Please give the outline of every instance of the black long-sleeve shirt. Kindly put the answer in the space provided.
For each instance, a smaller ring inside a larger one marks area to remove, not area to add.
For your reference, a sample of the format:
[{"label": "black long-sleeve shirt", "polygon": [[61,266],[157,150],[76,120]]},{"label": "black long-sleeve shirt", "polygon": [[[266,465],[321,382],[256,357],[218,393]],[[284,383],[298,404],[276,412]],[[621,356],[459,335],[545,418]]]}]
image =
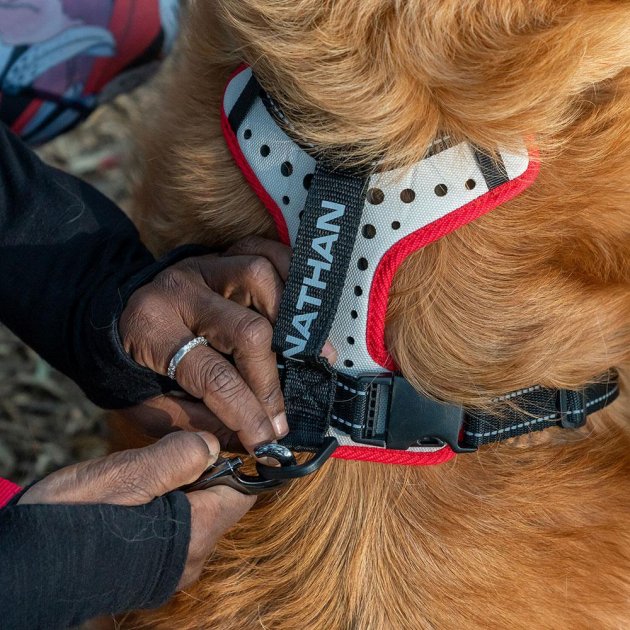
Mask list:
[{"label": "black long-sleeve shirt", "polygon": [[[193,252],[185,249],[158,263],[140,242],[134,226],[115,205],[88,184],[48,166],[0,124],[0,320],[56,368],[73,378],[94,402],[108,409],[129,406],[169,390],[171,381],[137,365],[122,349],[116,326],[128,293],[169,263]],[[46,505],[10,505],[0,511],[0,626],[14,629],[66,627],[96,615],[158,605],[172,595],[184,567],[190,532],[190,503],[182,493],[172,493],[145,506],[134,508],[105,505],[58,506]]]},{"label": "black long-sleeve shirt", "polygon": [[141,367],[131,360],[121,348],[117,330],[117,322],[128,285],[155,263],[153,257],[141,243],[133,224],[112,202],[86,183],[45,164],[27,147],[4,127],[0,127],[0,320],[55,367],[71,377],[97,405],[107,408],[120,408],[129,406],[170,389],[170,380]]},{"label": "black long-sleeve shirt", "polygon": [[52,630],[71,627],[98,615],[119,613],[127,610],[156,607],[165,602],[174,592],[184,567],[190,534],[190,503],[183,492],[172,492],[145,505],[132,507],[105,504],[85,505],[15,505],[18,495],[7,508],[0,510],[0,627],[13,630]]}]

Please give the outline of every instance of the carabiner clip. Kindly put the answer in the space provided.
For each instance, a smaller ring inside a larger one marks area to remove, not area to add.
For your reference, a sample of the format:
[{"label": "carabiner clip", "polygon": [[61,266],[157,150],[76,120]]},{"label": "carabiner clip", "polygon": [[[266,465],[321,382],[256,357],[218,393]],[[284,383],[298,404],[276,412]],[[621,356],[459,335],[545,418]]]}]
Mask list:
[{"label": "carabiner clip", "polygon": [[225,485],[247,495],[256,495],[277,489],[294,479],[303,477],[316,471],[324,464],[338,445],[336,438],[328,438],[319,452],[306,463],[298,465],[291,450],[285,446],[275,443],[269,443],[258,448],[255,453],[258,458],[269,457],[279,462],[280,466],[270,466],[259,463],[256,464],[258,475],[248,475],[240,472],[240,468],[243,464],[242,458],[237,457],[228,459],[220,458],[205,471],[196,481],[184,486],[179,489],[185,492],[189,492],[206,489],[220,485]]},{"label": "carabiner clip", "polygon": [[[285,481],[304,477],[313,473],[320,469],[329,458],[339,445],[335,437],[329,437],[325,439],[321,448],[313,457],[303,464],[297,465],[294,458],[292,463],[286,461],[279,467],[268,466],[260,463],[256,464],[258,474],[263,478],[268,480]],[[276,443],[269,446],[279,446]],[[259,450],[255,453],[259,456]]]},{"label": "carabiner clip", "polygon": [[248,475],[240,472],[239,468],[244,464],[240,457],[226,459],[220,458],[213,464],[195,481],[190,484],[178,488],[185,492],[191,492],[224,485],[247,495],[256,495],[279,488],[286,482],[279,480],[268,480],[258,476]]}]

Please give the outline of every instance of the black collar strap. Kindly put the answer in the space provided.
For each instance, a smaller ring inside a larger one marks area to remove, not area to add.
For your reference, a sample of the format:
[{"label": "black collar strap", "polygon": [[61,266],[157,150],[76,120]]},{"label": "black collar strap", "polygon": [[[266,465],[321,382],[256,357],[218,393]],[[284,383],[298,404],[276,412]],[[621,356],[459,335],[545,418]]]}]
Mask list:
[{"label": "black collar strap", "polygon": [[[366,376],[356,379],[338,373],[330,424],[324,435],[336,437],[342,447],[357,445],[406,451],[409,447],[426,446],[448,447],[458,453],[475,451],[479,446],[554,427],[574,429],[584,426],[587,416],[614,402],[619,392],[617,371],[611,370],[603,378],[579,390],[550,389],[537,386],[512,392],[493,400],[496,411],[492,413],[436,401],[416,391],[405,378],[396,374]],[[297,450],[314,450],[312,424],[307,422],[294,427],[286,443]],[[283,378],[288,366],[280,364],[280,372]],[[324,434],[320,432],[319,439],[323,442]]]}]

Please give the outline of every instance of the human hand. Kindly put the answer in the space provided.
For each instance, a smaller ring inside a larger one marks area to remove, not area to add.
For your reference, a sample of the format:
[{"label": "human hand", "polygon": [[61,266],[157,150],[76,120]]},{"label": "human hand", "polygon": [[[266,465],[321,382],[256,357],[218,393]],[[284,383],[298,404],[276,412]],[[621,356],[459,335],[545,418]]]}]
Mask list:
[{"label": "human hand", "polygon": [[[176,380],[183,389],[204,404],[170,396],[161,396],[122,412],[136,424],[153,435],[161,435],[175,428],[190,430],[209,430],[217,436],[224,448],[239,442],[251,453],[261,444],[283,437],[288,431],[275,356],[271,349],[273,330],[290,261],[290,248],[274,241],[257,237],[249,237],[238,242],[222,256],[213,255],[186,259],[165,270],[132,295],[120,319],[119,329],[125,350],[140,364],[165,375],[171,358],[186,343],[196,337],[205,337],[211,347],[199,346],[189,351],[177,366]],[[332,363],[335,359],[335,350],[326,343],[323,353]],[[232,355],[233,365],[223,355]]]},{"label": "human hand", "polygon": [[[152,445],[141,449],[122,451],[102,458],[84,462],[64,468],[48,476],[31,487],[19,500],[17,504],[94,504],[103,503],[128,506],[142,505],[196,479],[218,458],[219,442],[213,435],[206,433],[190,433],[181,431],[169,435]],[[255,499],[224,486],[188,493],[187,497],[191,505],[191,530],[187,561],[178,585],[180,589],[189,585],[198,578],[205,562],[219,538],[253,506]]]}]

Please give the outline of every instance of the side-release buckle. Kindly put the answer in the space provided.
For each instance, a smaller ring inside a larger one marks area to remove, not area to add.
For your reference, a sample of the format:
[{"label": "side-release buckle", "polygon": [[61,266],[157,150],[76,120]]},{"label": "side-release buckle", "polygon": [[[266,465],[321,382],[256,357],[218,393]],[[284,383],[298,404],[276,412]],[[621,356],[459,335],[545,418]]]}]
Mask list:
[{"label": "side-release buckle", "polygon": [[361,437],[352,436],[357,441],[369,444],[383,446],[389,449],[406,450],[414,446],[448,446],[457,453],[472,452],[477,449],[460,445],[460,437],[466,412],[462,406],[443,403],[427,397],[416,391],[404,377],[397,375],[377,375],[375,376],[363,376],[358,379],[366,388],[366,412],[365,425]]}]

